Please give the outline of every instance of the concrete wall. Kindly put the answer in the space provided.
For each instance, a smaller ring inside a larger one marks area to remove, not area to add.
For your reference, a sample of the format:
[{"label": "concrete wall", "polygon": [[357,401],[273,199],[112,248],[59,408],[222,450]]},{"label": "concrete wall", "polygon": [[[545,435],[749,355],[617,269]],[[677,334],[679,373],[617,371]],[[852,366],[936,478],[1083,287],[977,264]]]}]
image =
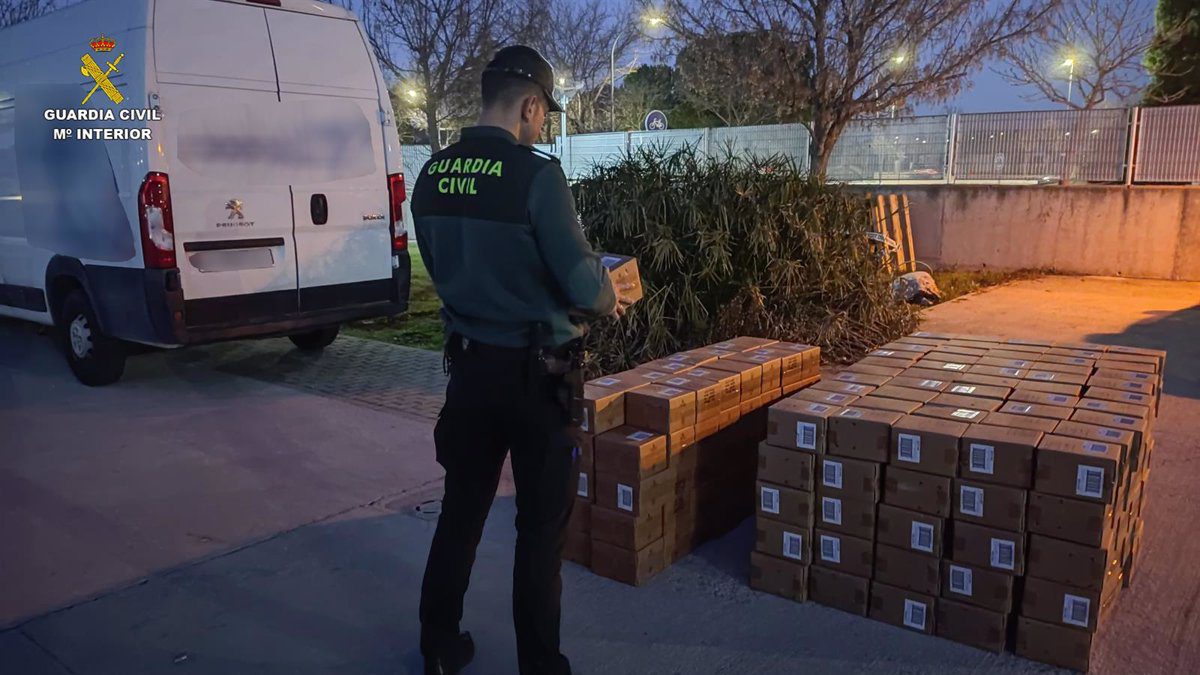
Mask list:
[{"label": "concrete wall", "polygon": [[937,267],[989,268],[1006,269],[1040,268],[1072,273],[1180,280],[1200,280],[1200,187],[1046,186],[1001,186],[937,185],[888,188],[909,194],[915,248],[918,259]]}]

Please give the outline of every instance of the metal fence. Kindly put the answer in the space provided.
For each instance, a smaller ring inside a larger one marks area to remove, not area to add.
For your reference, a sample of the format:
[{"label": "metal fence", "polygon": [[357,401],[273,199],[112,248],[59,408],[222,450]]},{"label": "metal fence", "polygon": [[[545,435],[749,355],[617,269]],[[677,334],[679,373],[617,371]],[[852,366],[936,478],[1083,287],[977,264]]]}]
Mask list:
[{"label": "metal fence", "polygon": [[[855,183],[989,182],[1012,183],[1061,182],[1140,183],[1200,183],[1200,105],[1151,108],[960,114],[854,121],[841,133],[825,173],[830,180]],[[810,134],[802,124],[779,125],[573,135],[538,148],[558,156],[568,177],[576,180],[597,165],[611,164],[626,154],[648,146],[672,150],[688,145],[707,157],[785,156],[801,170],[808,170]],[[430,153],[426,146],[403,146],[402,153],[410,184]]]},{"label": "metal fence", "polygon": [[1141,183],[1200,183],[1200,105],[1140,108],[1133,181]]}]

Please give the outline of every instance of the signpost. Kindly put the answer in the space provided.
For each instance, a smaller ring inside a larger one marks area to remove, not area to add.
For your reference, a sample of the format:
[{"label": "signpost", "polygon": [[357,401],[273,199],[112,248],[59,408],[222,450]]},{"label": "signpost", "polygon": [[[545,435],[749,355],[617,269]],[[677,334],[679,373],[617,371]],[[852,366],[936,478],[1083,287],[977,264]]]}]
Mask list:
[{"label": "signpost", "polygon": [[644,129],[647,131],[664,131],[668,129],[667,117],[665,113],[659,110],[652,110],[646,116],[644,122]]}]

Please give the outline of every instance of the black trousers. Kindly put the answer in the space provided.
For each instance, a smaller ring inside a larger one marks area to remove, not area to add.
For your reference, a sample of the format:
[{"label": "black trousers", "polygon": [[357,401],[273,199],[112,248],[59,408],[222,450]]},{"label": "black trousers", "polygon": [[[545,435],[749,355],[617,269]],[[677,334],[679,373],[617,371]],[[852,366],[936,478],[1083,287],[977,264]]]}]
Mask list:
[{"label": "black trousers", "polygon": [[524,675],[570,673],[569,663],[560,652],[561,559],[567,522],[574,502],[576,459],[568,425],[569,415],[555,395],[560,378],[531,373],[527,351],[492,348],[474,342],[464,351],[452,351],[446,399],[434,431],[437,459],[446,471],[444,497],[424,576],[420,606],[422,653],[429,654],[458,634],[463,611],[463,600],[485,521],[496,492],[504,458],[509,451],[516,486],[517,534],[513,579],[513,614],[520,672]]}]

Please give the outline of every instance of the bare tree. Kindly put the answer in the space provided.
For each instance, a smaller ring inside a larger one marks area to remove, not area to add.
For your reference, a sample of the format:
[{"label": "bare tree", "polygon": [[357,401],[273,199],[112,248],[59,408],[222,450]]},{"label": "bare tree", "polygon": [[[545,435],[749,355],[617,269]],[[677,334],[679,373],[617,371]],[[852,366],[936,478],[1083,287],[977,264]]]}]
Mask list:
[{"label": "bare tree", "polygon": [[764,31],[706,35],[689,42],[678,54],[677,63],[686,99],[699,110],[712,114],[724,124],[730,126],[793,122],[801,120],[809,96],[802,79],[807,53],[801,45],[790,42],[781,35]]},{"label": "bare tree", "polygon": [[799,74],[799,84],[809,93],[804,119],[811,133],[810,154],[812,172],[823,176],[836,140],[855,117],[918,102],[946,100],[963,88],[967,77],[1006,44],[1024,39],[1037,31],[1057,0],[667,0],[670,26],[684,39],[695,39],[705,35],[747,31],[768,31],[799,47],[807,56]]},{"label": "bare tree", "polygon": [[466,119],[477,112],[478,88],[482,69],[497,49],[512,42],[528,40],[545,21],[546,1],[522,2],[515,0],[380,0],[365,3],[361,13],[363,25],[382,68],[404,83],[403,88],[424,114],[432,151],[439,151],[442,146],[440,130],[446,121]]},{"label": "bare tree", "polygon": [[56,0],[0,0],[0,29],[9,26],[46,14],[56,8]]},{"label": "bare tree", "polygon": [[640,36],[632,5],[626,0],[581,0],[575,3],[559,2],[550,7],[546,33],[535,43],[555,68],[557,74],[574,93],[567,108],[568,122],[579,132],[608,130],[607,115],[610,104],[610,57],[615,59],[618,76],[628,72],[632,53]]},{"label": "bare tree", "polygon": [[1106,104],[1118,104],[1130,100],[1145,86],[1148,77],[1141,61],[1154,40],[1154,2],[1150,0],[1065,0],[1064,4],[1049,18],[1042,32],[1024,43],[1007,45],[1001,52],[1005,65],[997,70],[1011,84],[1034,87],[1034,92],[1025,96],[1027,100],[1046,100],[1076,109],[1090,109]]}]

